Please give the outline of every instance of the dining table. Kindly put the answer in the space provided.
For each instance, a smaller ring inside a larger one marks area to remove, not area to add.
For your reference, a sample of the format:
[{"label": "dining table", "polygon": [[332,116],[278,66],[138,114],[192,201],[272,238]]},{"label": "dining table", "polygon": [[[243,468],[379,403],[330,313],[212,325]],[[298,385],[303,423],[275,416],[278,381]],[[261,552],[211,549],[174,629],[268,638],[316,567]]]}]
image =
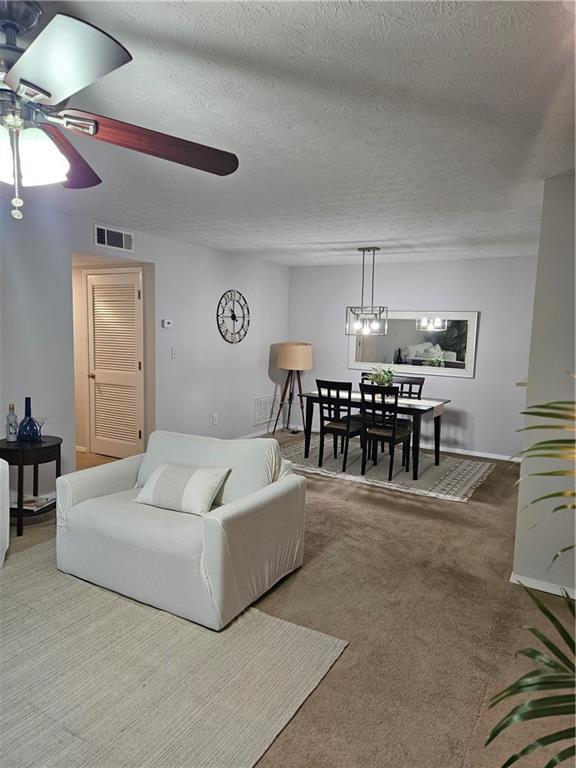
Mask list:
[{"label": "dining table", "polygon": [[[421,422],[424,415],[432,416],[434,423],[434,461],[437,466],[440,462],[441,425],[445,407],[450,401],[449,399],[414,398],[398,397],[398,414],[411,416],[413,429],[412,438],[412,478],[417,481],[419,470]],[[302,396],[306,400],[304,433],[305,437],[304,458],[309,457],[314,411],[314,406],[319,403],[319,397],[318,390],[305,392]],[[350,402],[351,407],[359,407],[361,403],[361,395],[359,391],[352,391]]]}]

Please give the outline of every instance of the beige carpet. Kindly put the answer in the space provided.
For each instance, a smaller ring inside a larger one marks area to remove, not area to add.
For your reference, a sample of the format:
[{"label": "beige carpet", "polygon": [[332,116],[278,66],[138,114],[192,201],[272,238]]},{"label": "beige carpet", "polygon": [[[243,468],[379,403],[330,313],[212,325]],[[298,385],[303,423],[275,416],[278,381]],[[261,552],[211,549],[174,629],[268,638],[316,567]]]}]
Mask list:
[{"label": "beige carpet", "polygon": [[[517,586],[510,584],[516,516],[518,466],[498,461],[493,472],[475,492],[462,515],[462,505],[319,476],[307,477],[305,565],[260,600],[256,607],[269,614],[350,641],[346,651],[261,758],[256,768],[499,768],[514,751],[543,731],[530,723],[510,729],[487,748],[483,746],[491,727],[508,711],[504,705],[488,711],[489,696],[531,668],[527,659],[513,657],[516,650],[531,643],[524,625],[541,624],[539,616]],[[23,538],[12,538],[10,556],[42,540],[54,538],[53,522],[26,525]],[[519,768],[542,768],[545,754],[552,756],[551,748],[520,762]],[[275,436],[284,443],[302,439],[279,431]],[[558,607],[560,599],[543,596],[548,605]]]},{"label": "beige carpet", "polygon": [[361,474],[362,454],[358,437],[350,440],[346,473],[342,473],[343,456],[339,453],[334,459],[331,435],[326,438],[323,463],[322,467],[318,468],[319,436],[315,434],[311,438],[309,458],[304,459],[304,442],[303,438],[282,444],[282,456],[293,463],[296,468],[308,474],[320,474],[417,495],[462,502],[467,501],[494,469],[495,463],[480,459],[457,457],[453,455],[441,455],[440,464],[435,466],[433,452],[421,450],[420,457],[418,479],[413,481],[412,471],[406,472],[401,465],[402,455],[401,446],[396,449],[392,480],[388,482],[389,462],[389,453],[379,453],[376,466],[372,461],[368,462],[365,475]]},{"label": "beige carpet", "polygon": [[342,653],[346,643],[333,637],[277,619],[251,608],[219,634],[161,611],[138,603],[56,571],[53,540],[10,557],[0,576],[2,585],[0,645],[1,649],[0,730],[3,768],[242,768],[252,767]]}]

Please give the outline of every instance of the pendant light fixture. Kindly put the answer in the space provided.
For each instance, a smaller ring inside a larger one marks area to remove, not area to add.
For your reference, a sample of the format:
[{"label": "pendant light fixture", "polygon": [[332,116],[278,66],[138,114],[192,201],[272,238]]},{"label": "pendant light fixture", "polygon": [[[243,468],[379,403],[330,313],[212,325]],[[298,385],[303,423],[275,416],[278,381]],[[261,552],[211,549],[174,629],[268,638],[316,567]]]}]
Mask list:
[{"label": "pendant light fixture", "polygon": [[[388,328],[388,307],[374,304],[375,255],[380,248],[371,246],[358,248],[362,255],[362,279],[361,302],[360,306],[348,306],[346,310],[346,335],[359,335],[363,336],[374,335],[386,335]],[[366,305],[364,299],[365,286],[366,256],[367,252],[372,254],[371,278],[371,288],[370,292],[371,300],[370,305]]]}]

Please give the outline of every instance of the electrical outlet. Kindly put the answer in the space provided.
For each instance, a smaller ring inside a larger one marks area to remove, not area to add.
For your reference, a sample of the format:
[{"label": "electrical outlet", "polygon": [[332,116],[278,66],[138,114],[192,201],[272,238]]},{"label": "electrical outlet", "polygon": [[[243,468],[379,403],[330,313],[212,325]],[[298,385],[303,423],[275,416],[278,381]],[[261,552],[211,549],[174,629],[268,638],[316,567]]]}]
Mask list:
[{"label": "electrical outlet", "polygon": [[170,354],[172,359],[176,359],[177,357],[177,351],[175,347],[173,345],[170,350]]},{"label": "electrical outlet", "polygon": [[218,426],[218,415],[217,413],[212,415],[212,424],[216,426],[217,424]]}]

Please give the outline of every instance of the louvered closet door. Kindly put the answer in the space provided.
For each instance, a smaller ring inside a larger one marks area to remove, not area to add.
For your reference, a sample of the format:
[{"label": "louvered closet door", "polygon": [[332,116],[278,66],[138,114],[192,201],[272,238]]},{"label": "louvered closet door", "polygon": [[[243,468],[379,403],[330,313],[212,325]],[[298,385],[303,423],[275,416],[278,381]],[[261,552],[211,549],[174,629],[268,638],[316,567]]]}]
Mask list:
[{"label": "louvered closet door", "polygon": [[122,458],[143,451],[144,398],[143,387],[143,322],[141,274],[137,272],[111,274],[87,275],[90,400],[91,452]]}]

